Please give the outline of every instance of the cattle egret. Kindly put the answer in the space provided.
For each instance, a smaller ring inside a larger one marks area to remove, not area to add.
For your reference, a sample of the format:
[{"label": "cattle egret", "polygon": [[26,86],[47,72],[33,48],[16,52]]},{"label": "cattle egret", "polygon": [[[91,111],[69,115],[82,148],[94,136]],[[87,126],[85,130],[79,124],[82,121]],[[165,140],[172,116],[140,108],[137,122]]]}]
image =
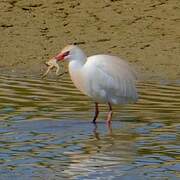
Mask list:
[{"label": "cattle egret", "polygon": [[94,100],[95,104],[95,114],[92,122],[95,123],[99,113],[98,103],[107,103],[109,107],[109,111],[107,117],[107,123],[110,124],[112,117],[112,104],[119,104],[132,103],[137,101],[138,97],[136,86],[136,77],[134,72],[128,64],[128,63],[118,57],[104,54],[95,55],[88,57],[86,55],[81,48],[75,45],[68,45],[56,56],[53,59],[58,62],[59,61],[67,60],[69,64],[68,65],[70,76],[73,82],[78,89],[86,95],[90,97]]}]

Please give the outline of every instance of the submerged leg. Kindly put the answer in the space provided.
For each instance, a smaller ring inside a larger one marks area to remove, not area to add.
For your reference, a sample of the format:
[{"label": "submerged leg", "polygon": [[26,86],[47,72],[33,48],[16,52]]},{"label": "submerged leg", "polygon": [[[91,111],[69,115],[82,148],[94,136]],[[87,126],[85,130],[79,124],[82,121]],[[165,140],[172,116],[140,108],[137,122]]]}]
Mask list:
[{"label": "submerged leg", "polygon": [[98,116],[99,112],[98,104],[99,103],[95,102],[95,114],[92,122],[95,123],[96,123],[96,120]]},{"label": "submerged leg", "polygon": [[112,113],[113,115],[112,108],[112,107],[110,103],[108,103],[109,107],[109,111],[107,117],[107,123],[110,124],[112,119]]}]

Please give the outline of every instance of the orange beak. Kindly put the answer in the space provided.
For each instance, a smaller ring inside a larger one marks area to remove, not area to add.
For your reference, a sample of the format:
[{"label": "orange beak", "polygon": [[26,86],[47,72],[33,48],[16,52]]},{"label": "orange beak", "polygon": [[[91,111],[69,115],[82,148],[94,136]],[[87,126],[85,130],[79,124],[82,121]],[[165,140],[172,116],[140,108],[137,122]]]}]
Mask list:
[{"label": "orange beak", "polygon": [[65,57],[69,55],[69,53],[71,52],[67,51],[66,52],[58,54],[59,55],[55,56],[55,58],[57,61],[61,61],[64,60]]}]

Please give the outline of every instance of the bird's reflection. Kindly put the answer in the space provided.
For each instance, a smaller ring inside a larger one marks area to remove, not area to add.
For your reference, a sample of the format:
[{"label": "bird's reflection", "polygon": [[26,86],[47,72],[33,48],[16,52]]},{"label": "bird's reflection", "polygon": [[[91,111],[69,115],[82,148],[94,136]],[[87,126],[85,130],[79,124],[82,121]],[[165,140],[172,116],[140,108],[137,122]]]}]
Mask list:
[{"label": "bird's reflection", "polygon": [[94,127],[93,131],[94,137],[98,140],[100,140],[100,136],[98,131],[98,127],[97,123],[93,123]]},{"label": "bird's reflection", "polygon": [[[98,123],[93,123],[94,127],[93,131],[94,137],[98,140],[100,140],[100,133],[98,131]],[[107,131],[108,133],[106,134],[110,135],[113,135],[112,126],[112,124],[111,123],[107,123],[106,126],[107,127]]]},{"label": "bird's reflection", "polygon": [[72,153],[66,153],[66,154],[70,160],[70,164],[64,172],[66,174],[74,176],[79,175],[83,176],[89,174],[89,175],[95,173],[97,169],[98,170],[103,170],[100,168],[104,167],[108,167],[111,171],[111,167],[118,166],[123,166],[130,161],[132,161],[133,157],[132,149],[134,149],[133,145],[134,146],[135,137],[134,135],[133,137],[131,132],[128,133],[126,128],[124,129],[123,130],[124,126],[116,126],[120,123],[114,121],[115,127],[110,124],[106,124],[103,122],[97,122],[99,123],[92,124],[92,129],[91,134],[88,139],[87,139],[82,142],[83,144],[81,150],[70,152]]}]

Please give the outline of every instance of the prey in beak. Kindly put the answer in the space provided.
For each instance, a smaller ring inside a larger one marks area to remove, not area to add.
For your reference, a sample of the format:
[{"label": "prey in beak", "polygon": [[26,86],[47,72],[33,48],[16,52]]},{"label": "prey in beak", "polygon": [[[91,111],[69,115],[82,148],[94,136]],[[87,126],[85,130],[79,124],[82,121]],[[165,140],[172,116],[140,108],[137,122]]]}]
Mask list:
[{"label": "prey in beak", "polygon": [[48,61],[44,63],[48,66],[48,68],[44,74],[43,73],[42,78],[46,77],[50,71],[51,70],[54,68],[56,68],[56,75],[59,76],[63,75],[63,74],[67,72],[61,73],[59,73],[60,68],[58,62],[57,64],[57,59],[53,58]]}]

